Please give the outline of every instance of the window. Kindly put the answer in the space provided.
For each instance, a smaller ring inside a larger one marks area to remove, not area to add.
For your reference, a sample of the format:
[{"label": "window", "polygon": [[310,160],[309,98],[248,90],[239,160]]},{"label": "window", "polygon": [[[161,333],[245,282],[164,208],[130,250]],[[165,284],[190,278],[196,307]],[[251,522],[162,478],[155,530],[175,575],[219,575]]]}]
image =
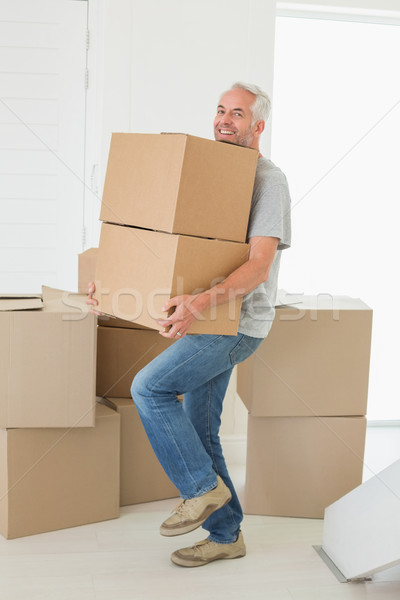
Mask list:
[{"label": "window", "polygon": [[309,18],[277,17],[276,29],[275,70],[272,133],[272,159],[287,175],[292,194],[293,250],[282,264],[280,285],[290,291],[308,294],[328,293],[359,297],[374,309],[368,417],[372,419],[398,419],[400,415],[398,375],[400,334],[398,256],[400,185],[399,169],[400,155],[400,28],[394,25]]}]

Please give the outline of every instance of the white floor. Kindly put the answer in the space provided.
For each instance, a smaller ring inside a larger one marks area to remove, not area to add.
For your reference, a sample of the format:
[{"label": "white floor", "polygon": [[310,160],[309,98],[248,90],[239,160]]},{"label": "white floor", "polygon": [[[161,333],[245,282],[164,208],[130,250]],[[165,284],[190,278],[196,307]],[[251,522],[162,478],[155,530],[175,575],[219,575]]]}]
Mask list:
[{"label": "white floor", "polygon": [[[0,537],[0,600],[108,600],[193,599],[308,600],[394,600],[400,598],[400,568],[395,568],[375,576],[372,582],[354,583],[340,583],[313,549],[313,545],[321,545],[323,524],[322,520],[249,516],[245,517],[243,529],[248,551],[246,558],[230,561],[221,561],[196,569],[184,569],[171,564],[169,554],[176,548],[190,544],[202,538],[202,530],[177,538],[161,538],[158,532],[159,525],[175,505],[176,499],[122,508],[120,519],[8,541]],[[400,458],[400,428],[369,427],[367,435],[365,479]],[[231,465],[231,472],[239,493],[243,493],[245,464],[241,461]]]}]

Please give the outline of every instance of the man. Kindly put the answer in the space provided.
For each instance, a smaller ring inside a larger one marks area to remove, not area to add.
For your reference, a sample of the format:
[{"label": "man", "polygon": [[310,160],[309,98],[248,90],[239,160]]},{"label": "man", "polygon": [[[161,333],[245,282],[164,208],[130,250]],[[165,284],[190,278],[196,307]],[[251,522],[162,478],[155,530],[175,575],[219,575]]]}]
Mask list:
[{"label": "man", "polygon": [[[164,337],[176,339],[176,343],[158,356],[136,375],[131,388],[131,393],[152,446],[165,471],[180,492],[181,501],[171,516],[161,525],[160,533],[165,536],[181,535],[201,526],[209,532],[208,538],[191,547],[179,549],[170,558],[175,564],[186,567],[201,566],[218,559],[238,558],[247,554],[240,527],[243,517],[241,506],[227,470],[219,438],[219,430],[223,401],[233,367],[254,352],[269,332],[273,321],[281,250],[290,246],[290,197],[285,176],[272,162],[262,157],[259,151],[259,142],[270,108],[269,97],[256,86],[237,83],[220,98],[214,123],[214,136],[217,141],[232,143],[258,150],[259,155],[247,235],[250,248],[249,259],[219,284],[199,294],[178,296],[170,299],[163,308],[166,312],[174,308],[172,316],[157,320],[158,325],[168,330],[160,332]],[[187,335],[196,319],[204,310],[214,305],[227,302],[238,296],[243,298],[237,336],[213,335]],[[96,304],[91,285],[88,303]],[[185,395],[183,405],[176,397],[181,394]]]}]

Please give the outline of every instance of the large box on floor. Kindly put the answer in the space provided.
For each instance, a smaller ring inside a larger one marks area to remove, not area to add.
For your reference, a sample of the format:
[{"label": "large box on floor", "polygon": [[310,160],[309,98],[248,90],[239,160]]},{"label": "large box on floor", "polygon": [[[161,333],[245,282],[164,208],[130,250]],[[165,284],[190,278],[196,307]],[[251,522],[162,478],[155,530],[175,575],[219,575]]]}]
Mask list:
[{"label": "large box on floor", "polygon": [[11,298],[0,300],[0,428],[25,427],[90,427],[94,425],[96,349],[96,317],[89,313],[83,299],[77,295],[43,287],[43,298]]},{"label": "large box on floor", "polygon": [[[153,328],[159,328],[155,322],[156,318],[165,318],[166,314],[161,308],[169,298],[176,295],[197,293],[219,282],[247,260],[249,248],[247,244],[164,233],[102,223],[96,274],[96,297],[101,312]],[[204,312],[191,328],[190,333],[220,334],[236,335],[240,315],[241,299],[237,298],[228,303],[219,305]]]},{"label": "large box on floor", "polygon": [[366,417],[254,417],[249,414],[248,429],[246,477],[245,490],[244,511],[249,514],[298,517],[323,518],[325,508],[362,483],[363,462],[366,428]]},{"label": "large box on floor", "polygon": [[97,356],[97,396],[103,396],[121,398],[131,398],[130,389],[134,376],[155,357],[171,345],[174,341],[160,336],[158,332],[151,330],[105,327],[99,326],[98,331]]},{"label": "large box on floor", "polygon": [[237,377],[237,387],[239,395],[252,415],[257,416],[329,416],[366,415],[367,404],[372,320],[372,310],[360,300],[347,297],[309,296],[296,306],[278,307],[273,325],[269,335],[250,358],[238,366]]},{"label": "large box on floor", "polygon": [[112,137],[105,181],[100,219],[109,222],[174,233],[244,242],[246,234],[258,155],[256,150],[182,134],[150,134],[114,133]]},{"label": "large box on floor", "polygon": [[106,399],[106,403],[118,412],[121,418],[121,457],[120,486],[120,502],[122,506],[170,498],[179,496],[179,492],[166,475],[157,458],[150,444],[133,401],[125,398]]},{"label": "large box on floor", "polygon": [[116,412],[105,406],[97,404],[95,428],[51,429],[0,429],[0,533],[7,538],[15,538],[119,517],[119,465],[120,443],[120,417]]}]

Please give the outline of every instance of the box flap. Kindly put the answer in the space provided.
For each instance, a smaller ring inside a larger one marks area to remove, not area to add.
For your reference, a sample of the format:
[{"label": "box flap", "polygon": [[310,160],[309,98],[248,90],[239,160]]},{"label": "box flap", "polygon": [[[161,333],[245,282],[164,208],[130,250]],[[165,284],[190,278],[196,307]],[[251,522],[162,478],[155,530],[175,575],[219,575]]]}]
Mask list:
[{"label": "box flap", "polygon": [[57,312],[83,314],[90,314],[89,307],[86,303],[86,295],[59,289],[42,286],[43,307],[46,312]]},{"label": "box flap", "polygon": [[2,295],[0,298],[0,311],[30,310],[35,310],[43,308],[43,303],[42,298],[38,295]]},{"label": "box flap", "polygon": [[97,257],[98,247],[91,247],[81,253],[78,254],[78,257]]},{"label": "box flap", "polygon": [[136,408],[134,403],[131,398],[104,398],[105,402],[106,405],[115,410],[118,411],[118,409],[122,407],[126,407],[135,409]]},{"label": "box flap", "polygon": [[301,293],[292,293],[282,289],[278,289],[275,307],[278,308],[294,307],[294,309],[305,310],[329,310],[333,311],[342,310],[372,310],[372,308],[358,298],[354,298],[349,296],[339,295],[328,293],[322,293],[315,295],[305,295]]},{"label": "box flap", "polygon": [[42,285],[42,294],[43,302],[46,303],[49,301],[56,300],[60,300],[65,293],[70,293],[63,290],[62,290]]},{"label": "box flap", "polygon": [[288,292],[283,289],[278,289],[275,303],[275,307],[284,307],[299,304],[302,302],[302,295],[300,294]]}]

